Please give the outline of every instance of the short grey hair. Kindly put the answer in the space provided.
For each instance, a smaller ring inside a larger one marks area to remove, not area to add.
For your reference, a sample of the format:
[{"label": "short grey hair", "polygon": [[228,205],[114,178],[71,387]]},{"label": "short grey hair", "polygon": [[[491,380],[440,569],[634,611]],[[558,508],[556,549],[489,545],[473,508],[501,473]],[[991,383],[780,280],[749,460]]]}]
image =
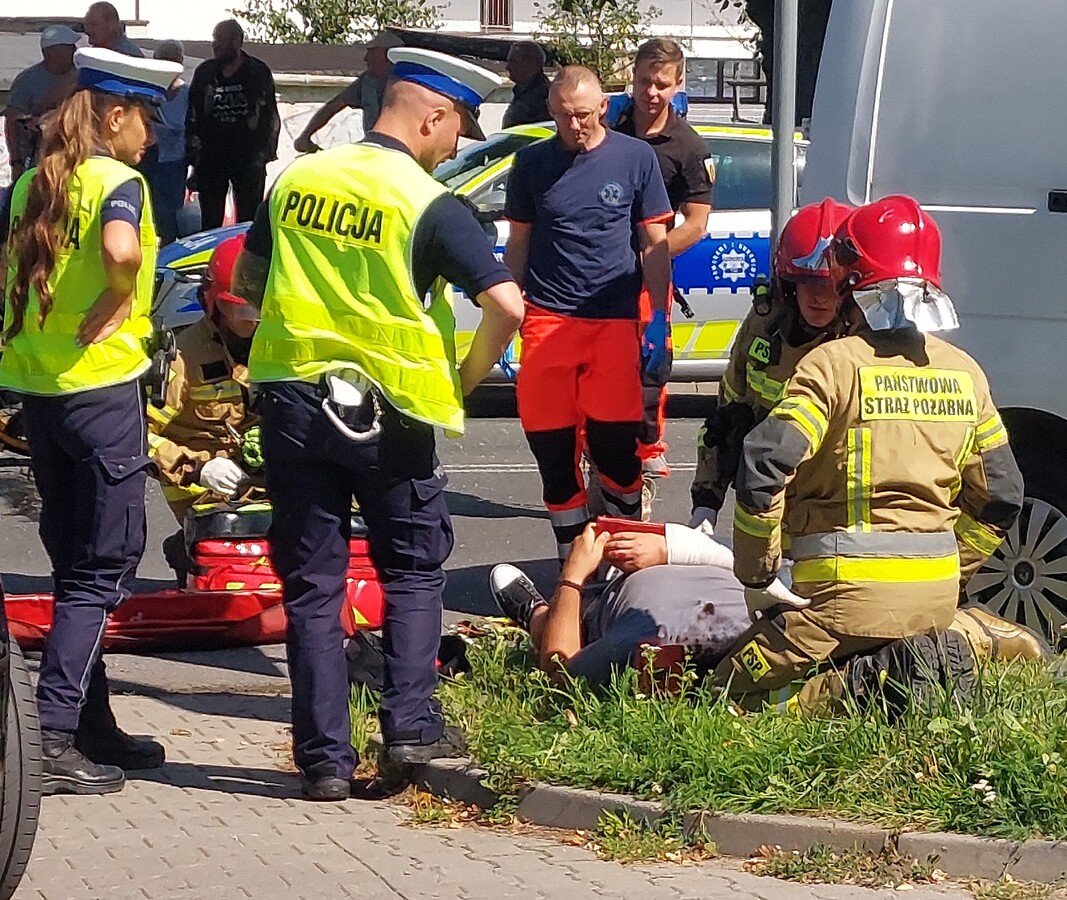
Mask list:
[{"label": "short grey hair", "polygon": [[153,58],[157,60],[164,60],[176,62],[180,64],[184,63],[184,48],[181,41],[174,39],[167,39],[159,42],[155,48],[153,54]]},{"label": "short grey hair", "polygon": [[522,40],[514,43],[509,51],[509,56],[512,51],[518,56],[525,56],[532,61],[536,60],[539,66],[543,69],[546,64],[547,58],[544,49],[537,42],[529,40]]}]

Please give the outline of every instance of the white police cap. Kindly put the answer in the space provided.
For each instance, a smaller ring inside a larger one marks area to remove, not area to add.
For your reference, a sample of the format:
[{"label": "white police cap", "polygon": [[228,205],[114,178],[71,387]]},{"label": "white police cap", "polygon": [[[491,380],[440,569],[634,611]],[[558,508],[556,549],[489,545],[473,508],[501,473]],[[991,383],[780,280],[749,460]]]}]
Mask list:
[{"label": "white police cap", "polygon": [[479,140],[485,140],[485,135],[477,121],[479,105],[491,92],[502,84],[502,79],[487,69],[452,56],[434,51],[405,47],[388,50],[388,57],[393,64],[393,74],[397,79],[415,83],[458,102],[468,111],[467,127],[462,135]]},{"label": "white police cap", "polygon": [[156,106],[165,101],[168,88],[184,68],[181,64],[165,60],[148,59],[133,57],[104,48],[89,47],[76,50],[74,56],[78,87],[140,101]]}]

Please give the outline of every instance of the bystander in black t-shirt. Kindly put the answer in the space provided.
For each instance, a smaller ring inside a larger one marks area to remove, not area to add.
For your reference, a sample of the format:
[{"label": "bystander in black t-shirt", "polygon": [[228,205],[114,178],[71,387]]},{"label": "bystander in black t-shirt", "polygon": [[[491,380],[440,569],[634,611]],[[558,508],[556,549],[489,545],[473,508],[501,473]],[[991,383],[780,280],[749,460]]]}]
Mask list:
[{"label": "bystander in black t-shirt", "polygon": [[225,75],[221,65],[214,59],[206,60],[196,68],[190,87],[186,123],[186,137],[188,156],[191,160],[223,156],[262,164],[276,156],[280,124],[273,77],[270,68],[258,59],[245,55],[239,68],[230,76]]},{"label": "bystander in black t-shirt", "polygon": [[[660,133],[645,136],[638,138],[649,144],[656,153],[672,209],[677,213],[684,203],[712,205],[712,186],[706,162],[710,154],[705,142],[690,125],[670,110],[666,126]],[[636,138],[635,125],[631,115],[626,115],[613,128],[618,132]]]},{"label": "bystander in black t-shirt", "polygon": [[[412,242],[412,268],[418,296],[424,297],[438,276],[459,288],[471,299],[493,286],[513,279],[509,271],[494,255],[493,246],[468,208],[452,193],[445,193],[431,202],[417,223]],[[263,259],[271,259],[273,243],[270,219],[270,196],[258,208],[246,238],[245,250]],[[387,136],[371,132],[363,141],[410,154],[410,150],[399,141]]]}]

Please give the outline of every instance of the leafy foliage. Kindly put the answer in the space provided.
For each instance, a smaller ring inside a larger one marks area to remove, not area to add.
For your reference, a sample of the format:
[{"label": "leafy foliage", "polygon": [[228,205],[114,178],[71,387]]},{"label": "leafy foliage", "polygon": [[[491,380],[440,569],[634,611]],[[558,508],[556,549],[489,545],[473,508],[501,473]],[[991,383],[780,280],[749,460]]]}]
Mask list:
[{"label": "leafy foliage", "polygon": [[540,28],[539,38],[551,45],[561,65],[576,64],[584,65],[596,72],[605,83],[620,80],[629,65],[638,45],[648,37],[651,23],[662,14],[658,8],[643,9],[640,0],[550,0],[546,3],[535,0],[534,4]]},{"label": "leafy foliage", "polygon": [[433,28],[439,23],[444,6],[435,4],[430,0],[246,0],[246,7],[233,9],[235,15],[249,23],[251,36],[256,39],[274,42],[341,44],[366,41],[388,26],[411,28]]}]

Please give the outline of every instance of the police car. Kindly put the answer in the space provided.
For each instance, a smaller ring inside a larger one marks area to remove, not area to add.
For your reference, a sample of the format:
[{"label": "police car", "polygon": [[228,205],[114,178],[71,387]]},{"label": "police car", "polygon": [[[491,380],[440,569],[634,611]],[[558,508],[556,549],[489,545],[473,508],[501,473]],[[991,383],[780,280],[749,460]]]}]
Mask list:
[{"label": "police car", "polygon": [[[770,276],[771,131],[767,128],[696,124],[695,128],[707,144],[715,185],[707,236],[674,261],[674,283],[695,313],[689,320],[676,309],[673,314],[674,362],[672,377],[674,381],[698,381],[718,378],[725,370],[732,342],[750,305],[750,289],[757,276]],[[508,128],[466,148],[434,172],[439,181],[475,206],[499,255],[508,238],[508,223],[502,218],[507,184],[516,150],[555,134],[551,123]],[[247,223],[187,237],[162,249],[159,259],[155,319],[171,327],[181,327],[202,315],[194,289],[215,245],[247,228]],[[475,306],[456,298],[457,342],[461,356],[472,338],[479,317]],[[505,380],[521,360],[521,346],[516,342],[490,380]],[[798,136],[795,144],[798,181],[803,168],[807,146]]]}]

